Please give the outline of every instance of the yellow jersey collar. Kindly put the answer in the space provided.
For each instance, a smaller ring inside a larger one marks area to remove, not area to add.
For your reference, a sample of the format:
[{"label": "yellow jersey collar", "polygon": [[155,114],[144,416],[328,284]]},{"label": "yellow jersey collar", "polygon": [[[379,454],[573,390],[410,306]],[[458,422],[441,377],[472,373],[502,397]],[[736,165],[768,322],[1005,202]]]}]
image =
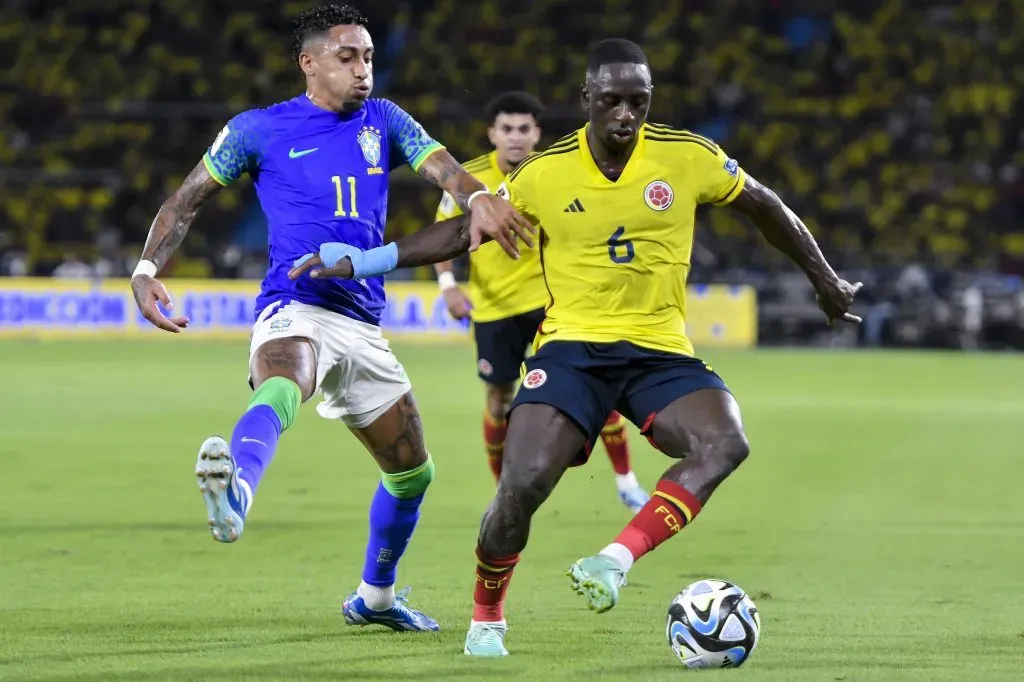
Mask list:
[{"label": "yellow jersey collar", "polygon": [[582,162],[588,173],[592,175],[597,181],[612,185],[628,183],[632,176],[633,170],[639,163],[639,158],[643,154],[645,143],[645,136],[647,127],[646,123],[642,124],[637,134],[638,138],[637,143],[632,152],[620,177],[615,181],[608,179],[601,171],[597,165],[590,148],[587,133],[589,122],[578,131],[578,139]]}]

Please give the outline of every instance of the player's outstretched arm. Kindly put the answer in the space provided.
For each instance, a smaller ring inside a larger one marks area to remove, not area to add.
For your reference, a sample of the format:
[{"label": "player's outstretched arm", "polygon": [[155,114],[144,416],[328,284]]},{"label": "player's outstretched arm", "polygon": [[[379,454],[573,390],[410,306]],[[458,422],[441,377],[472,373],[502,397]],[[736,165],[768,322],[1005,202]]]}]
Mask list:
[{"label": "player's outstretched arm", "polygon": [[169,332],[177,333],[189,323],[184,316],[165,317],[157,306],[158,302],[168,309],[173,306],[166,288],[155,276],[182,242],[200,207],[223,186],[215,180],[201,161],[189,174],[180,186],[161,206],[150,228],[139,266],[132,277],[131,286],[137,305],[144,316],[154,325]]},{"label": "player's outstretched arm", "polygon": [[[463,215],[448,220],[432,224],[412,234],[397,240],[396,245],[398,255],[396,265],[396,269],[429,265],[447,261],[469,252],[471,240],[471,216]],[[485,234],[481,240],[485,243],[491,239]]]},{"label": "player's outstretched arm", "polygon": [[[461,215],[454,218],[435,223],[387,245],[363,251],[355,247],[339,243],[322,244],[318,254],[309,254],[295,261],[289,275],[290,279],[297,279],[307,273],[314,278],[362,279],[368,277],[384,275],[400,268],[415,267],[446,261],[468,252],[471,239],[470,234],[471,216]],[[490,241],[489,237],[485,235],[483,241]]]},{"label": "player's outstretched arm", "polygon": [[518,258],[517,237],[523,240],[529,248],[533,246],[532,236],[535,230],[532,224],[515,210],[510,203],[488,191],[487,187],[463,169],[447,150],[439,149],[426,158],[418,168],[418,173],[451,195],[462,210],[471,215],[470,240],[469,251],[475,251],[483,241],[484,235],[498,242],[507,253],[514,258]]},{"label": "player's outstretched arm", "polygon": [[797,215],[770,189],[748,175],[743,189],[731,205],[748,216],[770,244],[790,258],[805,272],[815,289],[819,304],[826,315],[830,324],[837,320],[860,324],[861,318],[850,313],[855,295],[861,287],[861,283],[851,284],[838,276],[826,260],[812,235]]}]

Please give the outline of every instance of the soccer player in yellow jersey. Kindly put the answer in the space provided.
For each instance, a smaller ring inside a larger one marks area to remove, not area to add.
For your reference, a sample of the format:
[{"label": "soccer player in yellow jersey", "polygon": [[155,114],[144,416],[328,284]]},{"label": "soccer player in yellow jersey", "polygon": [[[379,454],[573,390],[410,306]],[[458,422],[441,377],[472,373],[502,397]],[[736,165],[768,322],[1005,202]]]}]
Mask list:
[{"label": "soccer player in yellow jersey", "polygon": [[[474,612],[464,649],[468,655],[506,656],[503,602],[513,570],[527,542],[531,518],[569,466],[581,462],[610,409],[616,407],[664,453],[677,460],[662,476],[651,499],[610,544],[596,555],[579,560],[569,570],[571,584],[600,613],[613,607],[633,563],[691,523],[715,490],[747,457],[749,448],[736,402],[717,373],[695,357],[685,329],[685,284],[693,238],[695,208],[700,204],[729,205],[747,215],[769,242],[799,265],[810,279],[827,321],[861,322],[849,312],[860,284],[850,284],[834,273],[803,223],[773,192],[748,175],[713,142],[692,133],[646,122],[652,91],[651,75],[643,50],[629,41],[615,39],[599,42],[590,53],[582,100],[590,118],[587,126],[520,164],[500,190],[524,216],[540,227],[539,238],[544,275],[553,299],[511,410],[503,473],[496,495],[484,516],[478,540]],[[478,246],[482,238],[458,218],[431,226],[396,243],[393,266],[406,267],[444,260]],[[368,252],[356,250],[325,273],[345,277],[373,274],[379,248]],[[570,206],[583,206],[584,211],[565,211]]]},{"label": "soccer player in yellow jersey", "polygon": [[[454,279],[451,262],[437,263],[435,267],[448,310],[455,319],[472,318],[479,376],[486,386],[486,407],[483,430],[490,468],[496,481],[500,478],[507,423],[506,417],[513,397],[523,361],[542,321],[549,300],[537,248],[523,249],[519,260],[510,259],[497,243],[491,241],[470,255],[469,296],[462,292]],[[533,152],[540,139],[540,123],[543,107],[536,97],[526,92],[506,92],[496,96],[485,107],[485,115],[490,124],[487,135],[495,150],[465,163],[465,169],[486,186],[495,190],[504,182],[505,176]],[[616,485],[620,501],[635,513],[650,499],[632,472],[623,416],[613,411],[602,428],[600,435],[616,475]],[[447,192],[437,208],[436,220],[441,221],[461,215],[462,211]]]}]

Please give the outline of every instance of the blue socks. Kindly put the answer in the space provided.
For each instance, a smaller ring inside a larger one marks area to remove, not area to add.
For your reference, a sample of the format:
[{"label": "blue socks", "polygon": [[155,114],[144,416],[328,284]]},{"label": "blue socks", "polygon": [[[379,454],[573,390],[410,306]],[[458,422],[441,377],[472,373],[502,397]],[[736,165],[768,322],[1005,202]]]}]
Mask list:
[{"label": "blue socks", "polygon": [[283,377],[272,377],[261,384],[254,392],[247,410],[238,421],[233,432],[230,449],[236,465],[239,478],[249,486],[250,493],[254,494],[262,476],[274,456],[280,436],[293,422],[301,402],[301,391],[296,383]]},{"label": "blue socks", "polygon": [[368,608],[379,611],[389,609],[393,604],[395,595],[394,586],[399,561],[406,550],[419,518],[419,509],[434,472],[434,465],[429,455],[422,464],[411,470],[394,474],[384,473],[371,503],[369,523],[370,529],[363,571],[363,579],[357,591]]},{"label": "blue socks", "polygon": [[251,491],[255,493],[261,477],[273,458],[283,427],[279,418],[270,405],[257,405],[250,408],[238,421],[233,432],[231,443],[231,452],[235,461],[239,477],[248,483]]},{"label": "blue socks", "polygon": [[408,545],[419,518],[419,510],[424,494],[405,499],[394,497],[381,482],[373,498],[370,509],[370,531],[362,579],[370,586],[383,587],[394,585],[396,580],[397,566]]}]

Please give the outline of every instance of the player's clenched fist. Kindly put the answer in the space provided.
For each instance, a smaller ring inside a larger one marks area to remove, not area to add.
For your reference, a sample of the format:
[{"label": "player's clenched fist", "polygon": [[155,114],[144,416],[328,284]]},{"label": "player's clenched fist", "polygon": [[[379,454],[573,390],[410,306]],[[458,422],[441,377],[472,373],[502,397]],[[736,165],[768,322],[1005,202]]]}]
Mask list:
[{"label": "player's clenched fist", "polygon": [[521,239],[529,247],[533,246],[532,236],[536,230],[529,221],[517,212],[510,202],[496,195],[482,192],[473,197],[470,206],[471,214],[469,251],[473,252],[478,249],[485,235],[498,242],[511,257],[518,259],[519,255],[516,239]]},{"label": "player's clenched fist", "polygon": [[147,320],[155,326],[169,332],[178,333],[189,324],[189,319],[180,315],[166,317],[160,309],[158,303],[168,310],[173,309],[173,303],[165,286],[158,280],[151,276],[139,274],[134,276],[131,281],[131,286],[135,300],[140,311]]}]

